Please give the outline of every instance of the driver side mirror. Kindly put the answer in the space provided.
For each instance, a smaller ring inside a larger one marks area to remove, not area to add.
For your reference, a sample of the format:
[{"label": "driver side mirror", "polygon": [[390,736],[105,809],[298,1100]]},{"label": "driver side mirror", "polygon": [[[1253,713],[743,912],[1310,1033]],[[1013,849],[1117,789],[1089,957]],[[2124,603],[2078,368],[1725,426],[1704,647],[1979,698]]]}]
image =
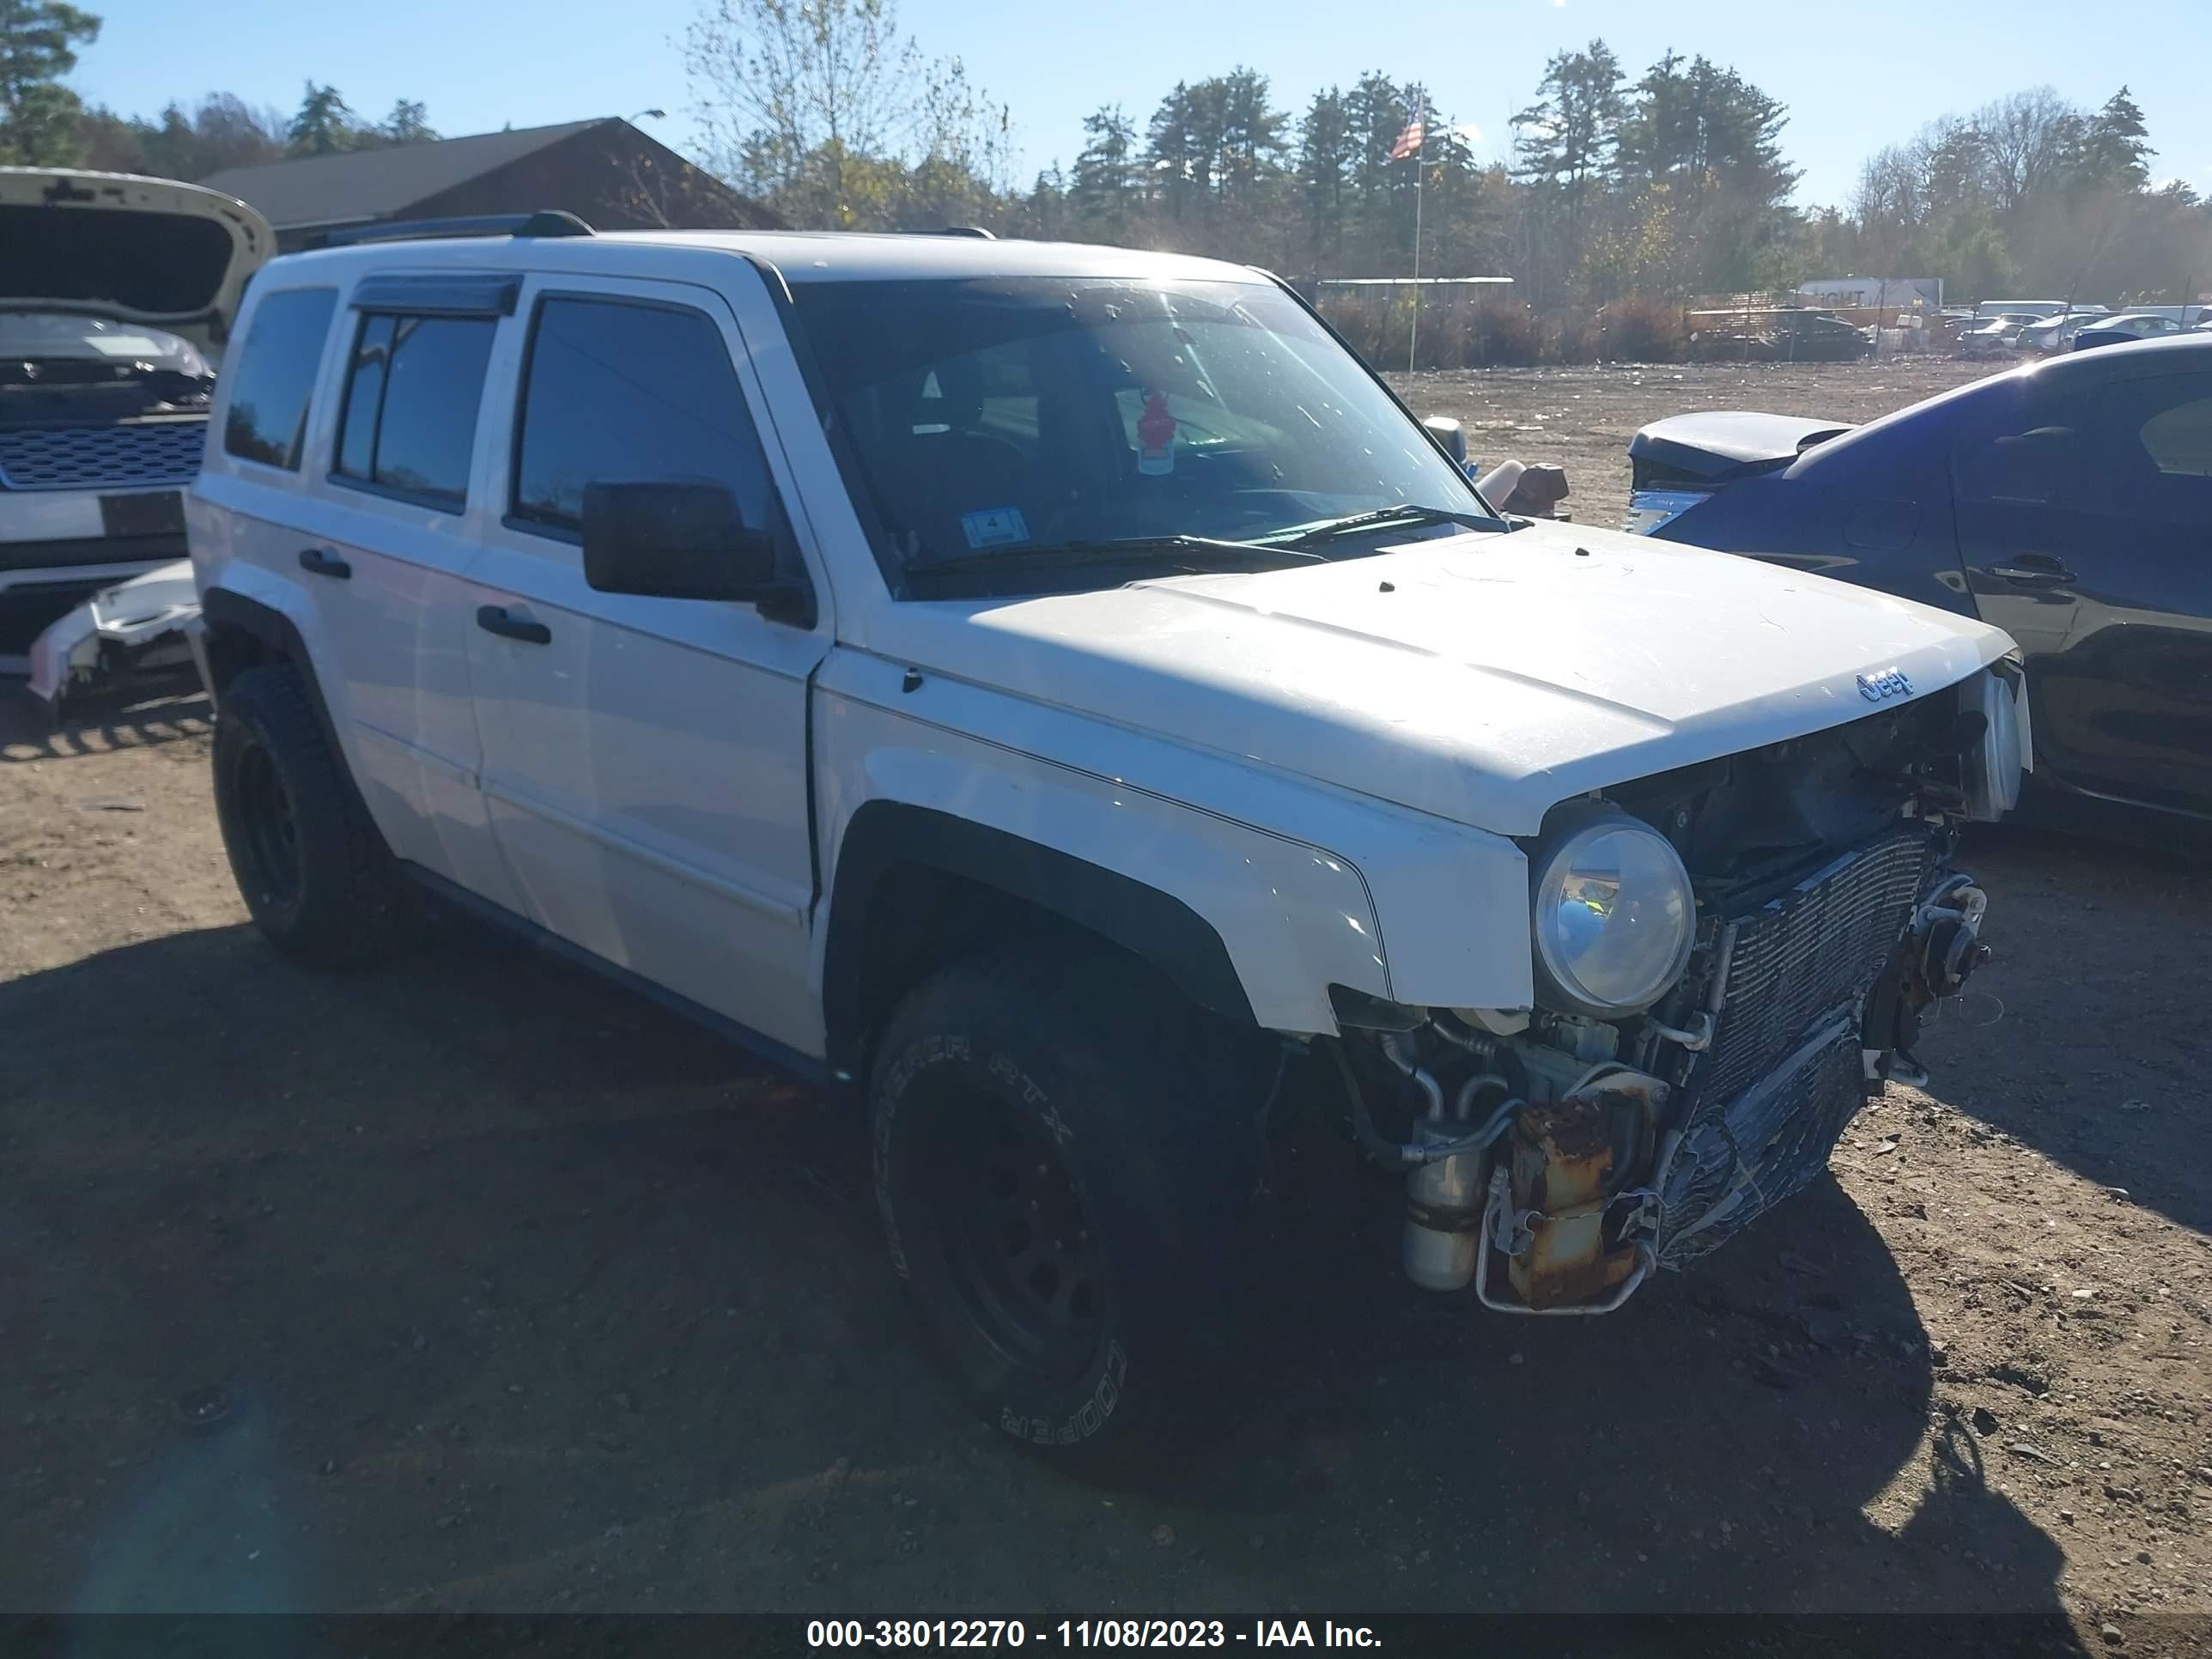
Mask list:
[{"label": "driver side mirror", "polygon": [[672,599],[756,603],[772,619],[811,628],[815,617],[811,588],[803,576],[793,578],[781,555],[784,539],[774,527],[744,526],[733,492],[719,483],[659,482],[586,484],[582,495],[581,531],[584,570],[588,586],[597,591]]},{"label": "driver side mirror", "polygon": [[1457,419],[1441,416],[1431,416],[1423,419],[1422,425],[1442,446],[1462,471],[1468,466],[1468,451],[1465,433],[1462,424]]}]

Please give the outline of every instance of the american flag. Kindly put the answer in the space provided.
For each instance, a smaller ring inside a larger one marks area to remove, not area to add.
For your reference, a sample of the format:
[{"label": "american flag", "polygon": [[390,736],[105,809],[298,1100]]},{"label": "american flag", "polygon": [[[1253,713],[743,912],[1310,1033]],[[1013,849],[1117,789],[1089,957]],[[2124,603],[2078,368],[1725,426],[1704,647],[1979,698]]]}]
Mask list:
[{"label": "american flag", "polygon": [[1424,145],[1425,132],[1425,100],[1416,103],[1411,119],[1395,142],[1389,154],[1389,160],[1395,161],[1417,156]]}]

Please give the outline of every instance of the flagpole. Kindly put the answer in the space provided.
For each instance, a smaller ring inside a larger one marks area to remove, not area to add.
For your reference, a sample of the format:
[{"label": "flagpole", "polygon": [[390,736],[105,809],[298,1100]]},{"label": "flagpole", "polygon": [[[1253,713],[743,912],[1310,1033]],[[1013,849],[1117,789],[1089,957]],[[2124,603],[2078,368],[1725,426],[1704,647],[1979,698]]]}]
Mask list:
[{"label": "flagpole", "polygon": [[1417,106],[1416,118],[1422,122],[1421,140],[1414,154],[1416,167],[1416,216],[1413,254],[1413,284],[1415,290],[1413,308],[1409,329],[1408,373],[1413,372],[1421,296],[1419,283],[1419,264],[1422,219],[1423,185],[1425,169],[1423,156],[1425,143],[1425,106]]}]

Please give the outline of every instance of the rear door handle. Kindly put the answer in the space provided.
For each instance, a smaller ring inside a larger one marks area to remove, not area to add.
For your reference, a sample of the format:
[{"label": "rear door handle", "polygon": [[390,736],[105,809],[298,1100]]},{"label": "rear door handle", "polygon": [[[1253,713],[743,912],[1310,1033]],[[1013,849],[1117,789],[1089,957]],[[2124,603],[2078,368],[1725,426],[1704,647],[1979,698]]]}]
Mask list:
[{"label": "rear door handle", "polygon": [[534,644],[550,644],[552,635],[549,627],[536,621],[513,616],[504,606],[485,605],[477,608],[477,624],[485,631],[502,637]]},{"label": "rear door handle", "polygon": [[307,548],[298,554],[298,566],[307,572],[337,580],[349,580],[351,574],[350,564],[328,550],[321,548]]},{"label": "rear door handle", "polygon": [[2071,584],[2078,580],[2076,574],[2061,561],[2046,556],[2025,555],[2015,563],[1990,567],[1990,574],[2002,580],[2023,586],[2056,586]]}]

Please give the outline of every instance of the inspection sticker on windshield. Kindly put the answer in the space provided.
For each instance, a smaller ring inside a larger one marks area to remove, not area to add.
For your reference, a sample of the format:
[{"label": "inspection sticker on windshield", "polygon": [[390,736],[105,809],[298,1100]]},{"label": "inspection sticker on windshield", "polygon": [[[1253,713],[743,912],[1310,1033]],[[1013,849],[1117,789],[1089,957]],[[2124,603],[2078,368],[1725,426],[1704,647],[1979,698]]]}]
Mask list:
[{"label": "inspection sticker on windshield", "polygon": [[963,514],[960,522],[969,547],[974,550],[1023,544],[1030,540],[1022,512],[1017,507],[1008,507]]}]

